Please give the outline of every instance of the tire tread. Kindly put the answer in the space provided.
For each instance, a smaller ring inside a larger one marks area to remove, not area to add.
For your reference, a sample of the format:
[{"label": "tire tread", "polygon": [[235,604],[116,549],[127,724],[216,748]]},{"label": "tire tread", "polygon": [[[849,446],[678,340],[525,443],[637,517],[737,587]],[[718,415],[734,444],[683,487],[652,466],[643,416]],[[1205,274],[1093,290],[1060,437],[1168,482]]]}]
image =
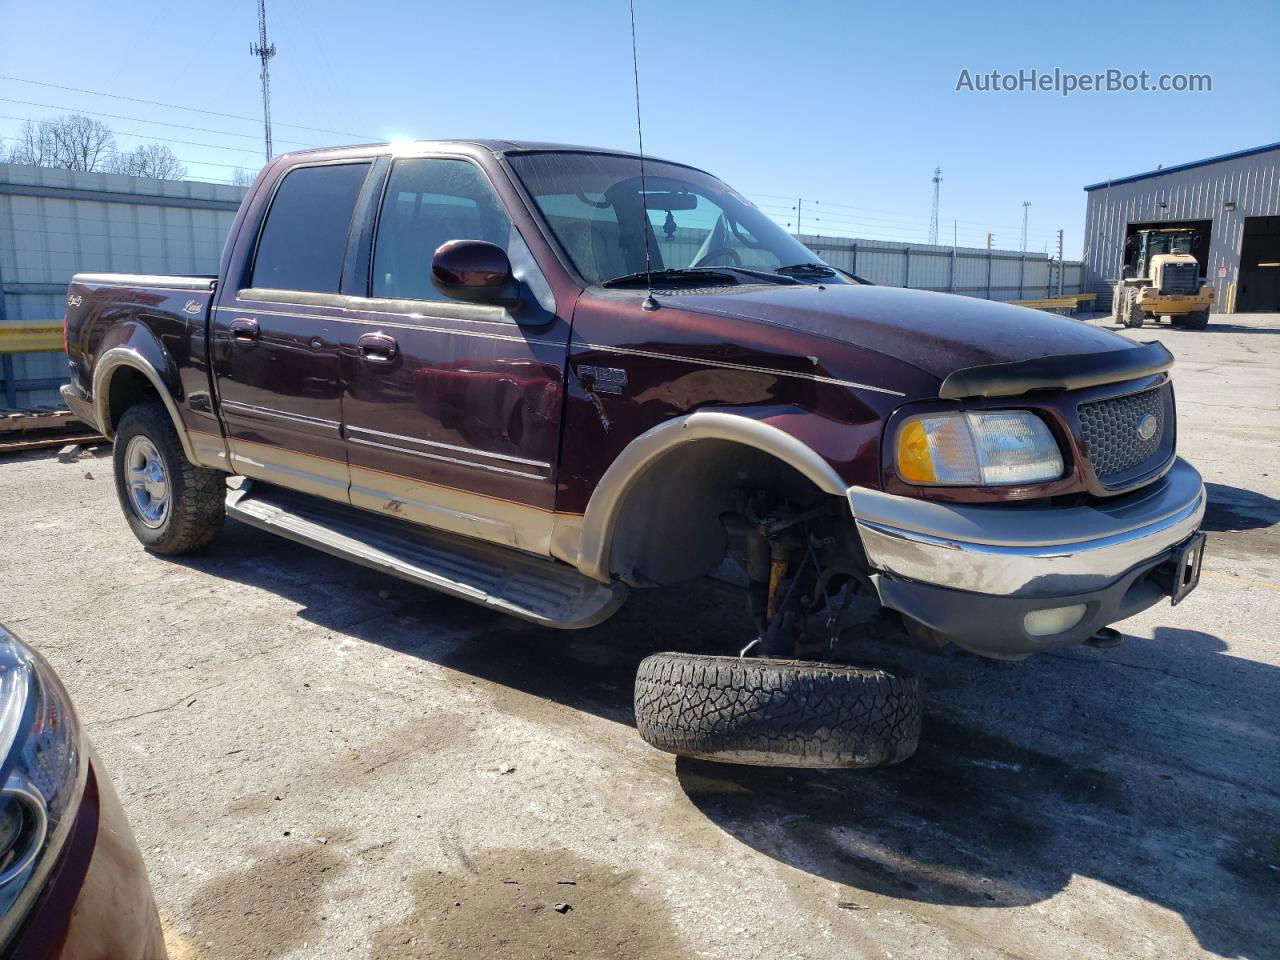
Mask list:
[{"label": "tire tread", "polygon": [[646,658],[638,668],[634,702],[637,727],[643,739],[660,750],[686,756],[730,762],[797,767],[870,767],[901,762],[914,754],[920,735],[922,703],[917,677],[851,665],[704,656],[680,653],[659,653]]}]

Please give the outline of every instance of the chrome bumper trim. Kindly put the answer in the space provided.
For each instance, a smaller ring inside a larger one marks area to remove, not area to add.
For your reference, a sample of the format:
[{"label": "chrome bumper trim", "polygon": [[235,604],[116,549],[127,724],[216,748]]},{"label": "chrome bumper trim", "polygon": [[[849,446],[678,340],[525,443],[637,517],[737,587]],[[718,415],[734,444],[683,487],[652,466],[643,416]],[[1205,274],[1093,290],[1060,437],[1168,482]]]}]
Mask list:
[{"label": "chrome bumper trim", "polygon": [[1205,492],[1199,473],[1180,458],[1162,479],[1138,491],[1094,505],[1074,507],[947,504],[895,496],[863,488],[850,488],[849,501],[870,565],[881,573],[954,589],[999,596],[1036,597],[1068,596],[1103,588],[1134,567],[1156,557],[1196,532],[1205,512]]}]

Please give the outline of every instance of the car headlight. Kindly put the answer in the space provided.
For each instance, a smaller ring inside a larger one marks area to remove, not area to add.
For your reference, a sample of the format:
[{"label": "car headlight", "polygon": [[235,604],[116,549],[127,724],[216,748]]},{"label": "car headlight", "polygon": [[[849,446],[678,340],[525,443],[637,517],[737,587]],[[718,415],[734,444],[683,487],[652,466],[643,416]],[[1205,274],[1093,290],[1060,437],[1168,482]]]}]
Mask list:
[{"label": "car headlight", "polygon": [[63,685],[43,659],[0,625],[0,945],[6,942],[21,922],[63,847],[78,810],[87,772],[87,756],[77,718]]},{"label": "car headlight", "polygon": [[899,426],[896,443],[897,472],[902,479],[912,484],[935,485],[989,486],[1035,483],[1060,478],[1064,468],[1061,451],[1044,421],[1030,411],[995,411],[991,412],[952,412],[912,416]]}]

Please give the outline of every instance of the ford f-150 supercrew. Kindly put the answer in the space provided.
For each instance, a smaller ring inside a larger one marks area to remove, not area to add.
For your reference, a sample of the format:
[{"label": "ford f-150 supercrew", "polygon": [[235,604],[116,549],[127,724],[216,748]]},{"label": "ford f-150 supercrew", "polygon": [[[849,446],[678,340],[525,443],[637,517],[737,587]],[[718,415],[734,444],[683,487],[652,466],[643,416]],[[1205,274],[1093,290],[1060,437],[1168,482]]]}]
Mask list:
[{"label": "ford f-150 supercrew", "polygon": [[729,557],[740,564],[758,634],[734,657],[660,654],[642,664],[636,690],[637,723],[647,740],[675,752],[763,763],[872,765],[909,756],[919,727],[918,689],[911,676],[840,663],[830,655],[845,604],[857,593],[875,599],[912,641],[1010,659],[1071,644],[1117,640],[1107,625],[1194,588],[1199,574],[1205,494],[1198,471],[1178,457],[1170,353],[1070,319],[983,300],[874,285],[828,265],[716,177],[685,165],[588,148],[489,141],[334,148],[278,156],[260,174],[235,217],[216,278],[79,274],[70,285],[66,317],[70,408],[114,439],[118,499],[136,536],[153,552],[172,555],[207,547],[227,515],[378,569],[552,627],[592,627],[613,614],[631,589],[666,586],[713,572]]}]

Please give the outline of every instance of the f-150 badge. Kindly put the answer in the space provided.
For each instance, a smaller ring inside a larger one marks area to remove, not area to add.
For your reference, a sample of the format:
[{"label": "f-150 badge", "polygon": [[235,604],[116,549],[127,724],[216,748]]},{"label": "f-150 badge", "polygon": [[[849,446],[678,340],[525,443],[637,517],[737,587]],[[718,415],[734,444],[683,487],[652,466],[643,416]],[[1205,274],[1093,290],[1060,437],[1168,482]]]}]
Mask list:
[{"label": "f-150 badge", "polygon": [[592,365],[579,365],[578,370],[580,379],[584,381],[585,388],[600,393],[622,395],[627,385],[627,373],[624,369],[604,367]]}]

